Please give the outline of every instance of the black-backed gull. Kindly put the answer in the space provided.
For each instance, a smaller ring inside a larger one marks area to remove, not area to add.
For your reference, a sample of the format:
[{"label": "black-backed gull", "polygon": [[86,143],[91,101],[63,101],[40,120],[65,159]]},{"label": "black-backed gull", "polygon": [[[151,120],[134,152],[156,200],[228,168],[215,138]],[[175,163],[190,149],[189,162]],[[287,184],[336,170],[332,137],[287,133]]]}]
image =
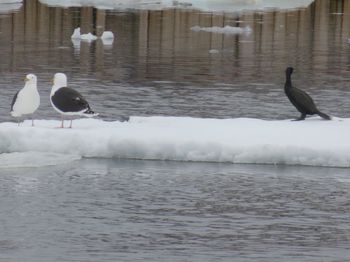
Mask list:
[{"label": "black-backed gull", "polygon": [[[78,92],[73,89],[67,87],[67,76],[63,73],[56,73],[53,80],[53,85],[51,90],[50,99],[51,103],[53,107],[57,112],[61,114],[62,123],[61,124],[61,128],[65,127],[64,126],[64,116],[67,115],[72,116],[76,115],[80,116],[91,117],[97,116],[99,114],[93,112],[85,98]],[[72,128],[72,119],[70,123],[70,128]]]}]

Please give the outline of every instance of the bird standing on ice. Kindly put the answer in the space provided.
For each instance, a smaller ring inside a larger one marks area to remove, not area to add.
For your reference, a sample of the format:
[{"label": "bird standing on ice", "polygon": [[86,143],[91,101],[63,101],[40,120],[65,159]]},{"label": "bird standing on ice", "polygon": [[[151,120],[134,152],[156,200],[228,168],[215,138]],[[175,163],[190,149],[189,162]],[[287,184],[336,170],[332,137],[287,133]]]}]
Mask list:
[{"label": "bird standing on ice", "polygon": [[[63,73],[56,73],[53,80],[53,84],[50,95],[50,100],[53,107],[57,112],[61,114],[62,123],[61,124],[61,128],[65,127],[64,126],[64,116],[67,115],[73,116],[74,115],[89,117],[93,117],[99,115],[93,112],[90,107],[88,103],[82,95],[73,89],[67,87],[67,76]],[[72,128],[72,119],[70,123],[70,128]]]},{"label": "bird standing on ice", "polygon": [[[22,116],[22,115],[33,115],[33,114],[38,108],[40,104],[40,96],[37,89],[37,77],[33,74],[28,74],[25,78],[25,85],[21,90],[17,92],[13,98],[11,105],[11,115],[14,117],[18,118]],[[34,121],[32,116],[32,126],[34,126]]]},{"label": "bird standing on ice", "polygon": [[293,86],[291,80],[291,76],[293,72],[293,68],[289,66],[286,70],[286,80],[284,88],[286,96],[287,96],[290,101],[301,114],[301,116],[295,120],[304,120],[306,117],[306,115],[312,115],[317,114],[324,119],[329,120],[331,120],[331,117],[324,113],[320,111],[319,110],[316,106],[312,98],[305,92],[304,91]]}]

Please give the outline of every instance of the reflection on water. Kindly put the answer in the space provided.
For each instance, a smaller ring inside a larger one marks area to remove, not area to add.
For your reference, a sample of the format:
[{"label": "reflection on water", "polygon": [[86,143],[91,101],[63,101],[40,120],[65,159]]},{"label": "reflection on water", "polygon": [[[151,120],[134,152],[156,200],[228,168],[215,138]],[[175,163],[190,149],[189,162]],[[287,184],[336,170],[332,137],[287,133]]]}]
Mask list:
[{"label": "reflection on water", "polygon": [[[0,84],[1,120],[9,120],[9,99],[22,84],[24,73],[35,72],[39,77],[39,87],[43,100],[37,117],[43,118],[56,116],[47,101],[52,75],[59,70],[69,74],[69,83],[87,96],[96,111],[100,112],[102,117],[112,119],[120,115],[166,115],[210,117],[230,117],[291,118],[297,114],[283,94],[284,68],[290,65],[296,68],[294,76],[295,84],[310,91],[322,110],[338,116],[350,116],[350,108],[347,102],[349,95],[348,85],[350,65],[350,45],[348,41],[350,34],[350,1],[316,1],[305,9],[286,11],[250,12],[240,14],[224,13],[201,13],[195,10],[179,10],[117,12],[100,10],[89,7],[63,9],[44,5],[34,0],[27,0],[18,12],[0,16],[0,52],[1,58],[0,71],[2,80]],[[91,32],[99,36],[105,30],[112,30],[116,36],[113,46],[104,46],[101,40],[90,43],[82,42],[74,46],[70,38],[74,28],[81,26],[83,33]],[[189,28],[194,27],[226,26],[251,26],[252,34],[230,35],[194,31]]]}]

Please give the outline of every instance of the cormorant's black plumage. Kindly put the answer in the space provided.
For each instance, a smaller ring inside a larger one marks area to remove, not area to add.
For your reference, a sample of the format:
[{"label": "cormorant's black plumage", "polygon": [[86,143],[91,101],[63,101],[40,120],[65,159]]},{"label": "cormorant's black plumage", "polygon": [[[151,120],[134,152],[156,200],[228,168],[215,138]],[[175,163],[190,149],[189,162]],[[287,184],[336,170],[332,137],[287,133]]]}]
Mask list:
[{"label": "cormorant's black plumage", "polygon": [[296,108],[301,114],[301,116],[297,119],[295,120],[304,120],[307,114],[308,115],[312,115],[316,114],[323,118],[327,120],[328,120],[332,119],[328,115],[318,110],[313,100],[307,93],[302,90],[292,86],[291,79],[291,75],[293,72],[293,68],[289,66],[286,70],[286,80],[284,88],[286,94],[290,101]]}]

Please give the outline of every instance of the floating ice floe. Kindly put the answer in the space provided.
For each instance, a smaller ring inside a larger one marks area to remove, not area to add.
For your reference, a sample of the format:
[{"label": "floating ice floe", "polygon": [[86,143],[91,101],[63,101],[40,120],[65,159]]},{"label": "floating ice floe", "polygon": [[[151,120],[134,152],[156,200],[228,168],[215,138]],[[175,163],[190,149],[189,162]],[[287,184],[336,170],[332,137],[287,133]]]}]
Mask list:
[{"label": "floating ice floe", "polygon": [[72,35],[71,34],[71,39],[80,39],[81,37],[81,32],[80,27],[76,28],[75,28]]},{"label": "floating ice floe", "polygon": [[81,34],[80,40],[81,38],[81,40],[90,42],[96,40],[97,38],[98,37],[92,34],[93,33],[89,33],[87,34]]},{"label": "floating ice floe", "polygon": [[114,35],[113,32],[109,31],[104,31],[101,36],[102,39],[114,39]]},{"label": "floating ice floe", "polygon": [[61,122],[54,120],[36,120],[36,126],[31,128],[31,121],[26,121],[20,127],[15,123],[0,123],[0,153],[29,152],[43,152],[88,157],[189,161],[219,162],[261,164],[283,164],[340,167],[350,167],[350,119],[341,119],[335,118],[331,121],[325,121],[318,117],[309,118],[304,121],[276,120],[272,121],[242,118],[234,119],[204,119],[185,117],[131,117],[129,122],[109,122],[96,119],[80,119],[76,121],[73,129],[63,129],[57,128]]},{"label": "floating ice floe", "polygon": [[101,34],[101,38],[103,45],[109,46],[113,45],[114,40],[114,36],[113,32],[109,31],[104,31],[102,35]]},{"label": "floating ice floe", "polygon": [[85,34],[81,34],[81,31],[79,26],[78,28],[74,29],[74,31],[71,37],[71,39],[76,40],[81,40],[90,42],[96,40],[97,38],[97,36],[96,36],[89,32],[90,33]]},{"label": "floating ice floe", "polygon": [[215,49],[210,49],[209,52],[211,54],[218,54],[219,52],[219,50]]},{"label": "floating ice floe", "polygon": [[[81,34],[81,30],[79,26],[78,28],[76,28],[71,36],[71,38],[73,45],[76,49],[80,49],[80,42],[83,41],[89,42],[89,43],[98,39],[98,37],[89,32],[88,34]],[[112,45],[114,40],[114,36],[113,32],[109,31],[104,31],[101,37],[102,43],[105,45]]]},{"label": "floating ice floe", "polygon": [[0,0],[0,14],[6,14],[14,12],[19,10],[22,6],[22,0]]},{"label": "floating ice floe", "polygon": [[67,8],[70,7],[92,6],[99,9],[105,9],[126,10],[130,9],[145,10],[159,10],[171,8],[191,9],[195,9],[207,12],[209,11],[218,12],[238,12],[250,10],[283,9],[290,9],[303,8],[308,6],[315,0],[295,0],[291,1],[271,0],[240,0],[236,1],[230,0],[188,0],[184,1],[178,0],[135,0],[88,0],[90,1],[82,0],[39,0],[43,3],[52,6],[58,6]]},{"label": "floating ice floe", "polygon": [[228,25],[224,27],[216,27],[218,26],[210,27],[205,27],[195,26],[191,27],[191,30],[195,32],[199,32],[201,31],[214,33],[225,34],[250,34],[252,31],[252,29],[248,26],[241,28],[243,27],[236,27],[228,26]]},{"label": "floating ice floe", "polygon": [[0,0],[0,4],[12,4],[21,3],[24,1],[22,0]]},{"label": "floating ice floe", "polygon": [[79,27],[75,29],[74,30],[74,31],[72,35],[71,34],[71,39],[74,49],[78,54],[80,53],[81,37],[80,27]]}]

